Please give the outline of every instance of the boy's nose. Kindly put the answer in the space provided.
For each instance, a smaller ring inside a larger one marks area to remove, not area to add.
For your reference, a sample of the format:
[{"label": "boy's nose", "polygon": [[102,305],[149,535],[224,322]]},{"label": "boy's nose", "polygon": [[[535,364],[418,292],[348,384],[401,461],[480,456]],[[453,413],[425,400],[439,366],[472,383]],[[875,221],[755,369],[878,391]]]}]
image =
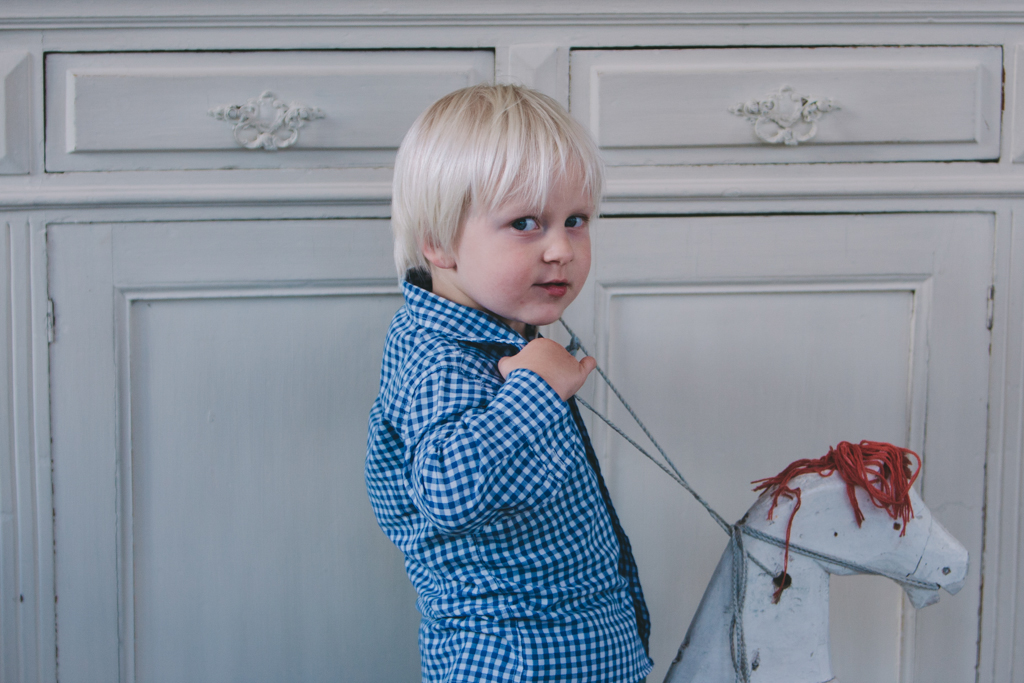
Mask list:
[{"label": "boy's nose", "polygon": [[574,251],[573,246],[565,229],[557,229],[551,231],[549,240],[544,252],[544,260],[548,262],[563,263],[569,263],[574,257]]}]

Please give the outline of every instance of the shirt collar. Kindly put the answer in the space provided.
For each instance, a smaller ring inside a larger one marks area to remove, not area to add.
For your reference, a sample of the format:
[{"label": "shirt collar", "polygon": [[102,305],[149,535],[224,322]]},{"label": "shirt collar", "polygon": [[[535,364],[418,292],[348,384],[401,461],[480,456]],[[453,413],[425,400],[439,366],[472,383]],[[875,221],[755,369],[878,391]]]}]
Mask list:
[{"label": "shirt collar", "polygon": [[451,301],[403,280],[402,285],[407,311],[417,324],[446,336],[465,342],[503,344],[522,348],[527,341],[515,331],[494,317],[486,313]]}]

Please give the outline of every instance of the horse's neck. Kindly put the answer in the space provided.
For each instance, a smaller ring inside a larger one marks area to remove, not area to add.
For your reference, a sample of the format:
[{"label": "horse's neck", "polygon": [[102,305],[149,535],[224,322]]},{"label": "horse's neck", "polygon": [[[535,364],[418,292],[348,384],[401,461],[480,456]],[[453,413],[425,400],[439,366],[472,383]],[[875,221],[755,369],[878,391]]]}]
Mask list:
[{"label": "horse's neck", "polygon": [[[748,577],[743,622],[749,666],[759,665],[751,674],[751,683],[822,683],[832,679],[829,649],[829,576],[815,561],[791,553],[788,571],[793,580],[791,586],[784,591],[778,604],[772,604],[772,595],[775,587],[771,577],[748,560]],[[774,547],[756,543],[748,543],[748,549],[771,569],[774,564],[770,559],[777,558],[781,551]]]},{"label": "horse's neck", "polygon": [[[774,587],[771,577],[747,560],[747,585],[742,624],[751,683],[822,683],[832,680],[829,652],[828,593],[828,575],[812,560],[791,554],[788,568],[793,583],[784,592],[778,605],[771,602]],[[727,547],[694,617],[676,661],[670,671],[665,683],[688,683],[692,681],[734,683],[736,679],[730,645],[732,614],[732,549]],[[781,565],[781,550],[749,539],[746,548],[770,568]]]}]

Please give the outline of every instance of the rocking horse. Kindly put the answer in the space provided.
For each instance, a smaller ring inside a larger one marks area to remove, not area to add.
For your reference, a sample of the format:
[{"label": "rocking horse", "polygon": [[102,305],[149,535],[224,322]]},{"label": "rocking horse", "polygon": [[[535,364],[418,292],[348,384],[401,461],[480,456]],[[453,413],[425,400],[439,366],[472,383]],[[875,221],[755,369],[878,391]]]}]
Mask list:
[{"label": "rocking horse", "polygon": [[[666,677],[664,683],[838,683],[831,670],[829,635],[829,575],[872,574],[885,576],[899,583],[916,609],[938,602],[940,588],[954,595],[965,585],[968,569],[968,552],[933,516],[912,486],[920,471],[920,459],[914,452],[885,443],[864,441],[856,445],[843,442],[820,459],[795,461],[777,476],[754,482],[763,493],[737,524],[730,525],[689,484],[600,366],[596,370],[662,457],[655,457],[604,415],[577,395],[576,399],[690,493],[731,537]],[[567,351],[585,350],[574,332],[561,320],[571,339]]]},{"label": "rocking horse", "polygon": [[829,574],[871,573],[886,576],[901,584],[915,609],[937,602],[939,587],[954,595],[964,585],[968,567],[967,551],[932,515],[912,486],[918,471],[909,472],[909,451],[886,444],[863,442],[857,446],[844,442],[822,459],[797,461],[777,476],[760,482],[763,494],[733,528],[733,539],[716,568],[665,682],[823,683],[833,680],[829,650]]}]

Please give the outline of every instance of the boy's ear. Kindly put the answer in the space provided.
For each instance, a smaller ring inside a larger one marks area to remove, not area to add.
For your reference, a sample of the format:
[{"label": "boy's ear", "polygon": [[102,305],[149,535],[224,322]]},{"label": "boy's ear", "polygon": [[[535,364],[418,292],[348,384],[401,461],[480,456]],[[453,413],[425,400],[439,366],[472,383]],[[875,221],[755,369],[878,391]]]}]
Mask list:
[{"label": "boy's ear", "polygon": [[424,242],[421,246],[422,253],[429,263],[435,267],[442,269],[449,269],[454,268],[456,264],[454,257],[432,243]]}]

